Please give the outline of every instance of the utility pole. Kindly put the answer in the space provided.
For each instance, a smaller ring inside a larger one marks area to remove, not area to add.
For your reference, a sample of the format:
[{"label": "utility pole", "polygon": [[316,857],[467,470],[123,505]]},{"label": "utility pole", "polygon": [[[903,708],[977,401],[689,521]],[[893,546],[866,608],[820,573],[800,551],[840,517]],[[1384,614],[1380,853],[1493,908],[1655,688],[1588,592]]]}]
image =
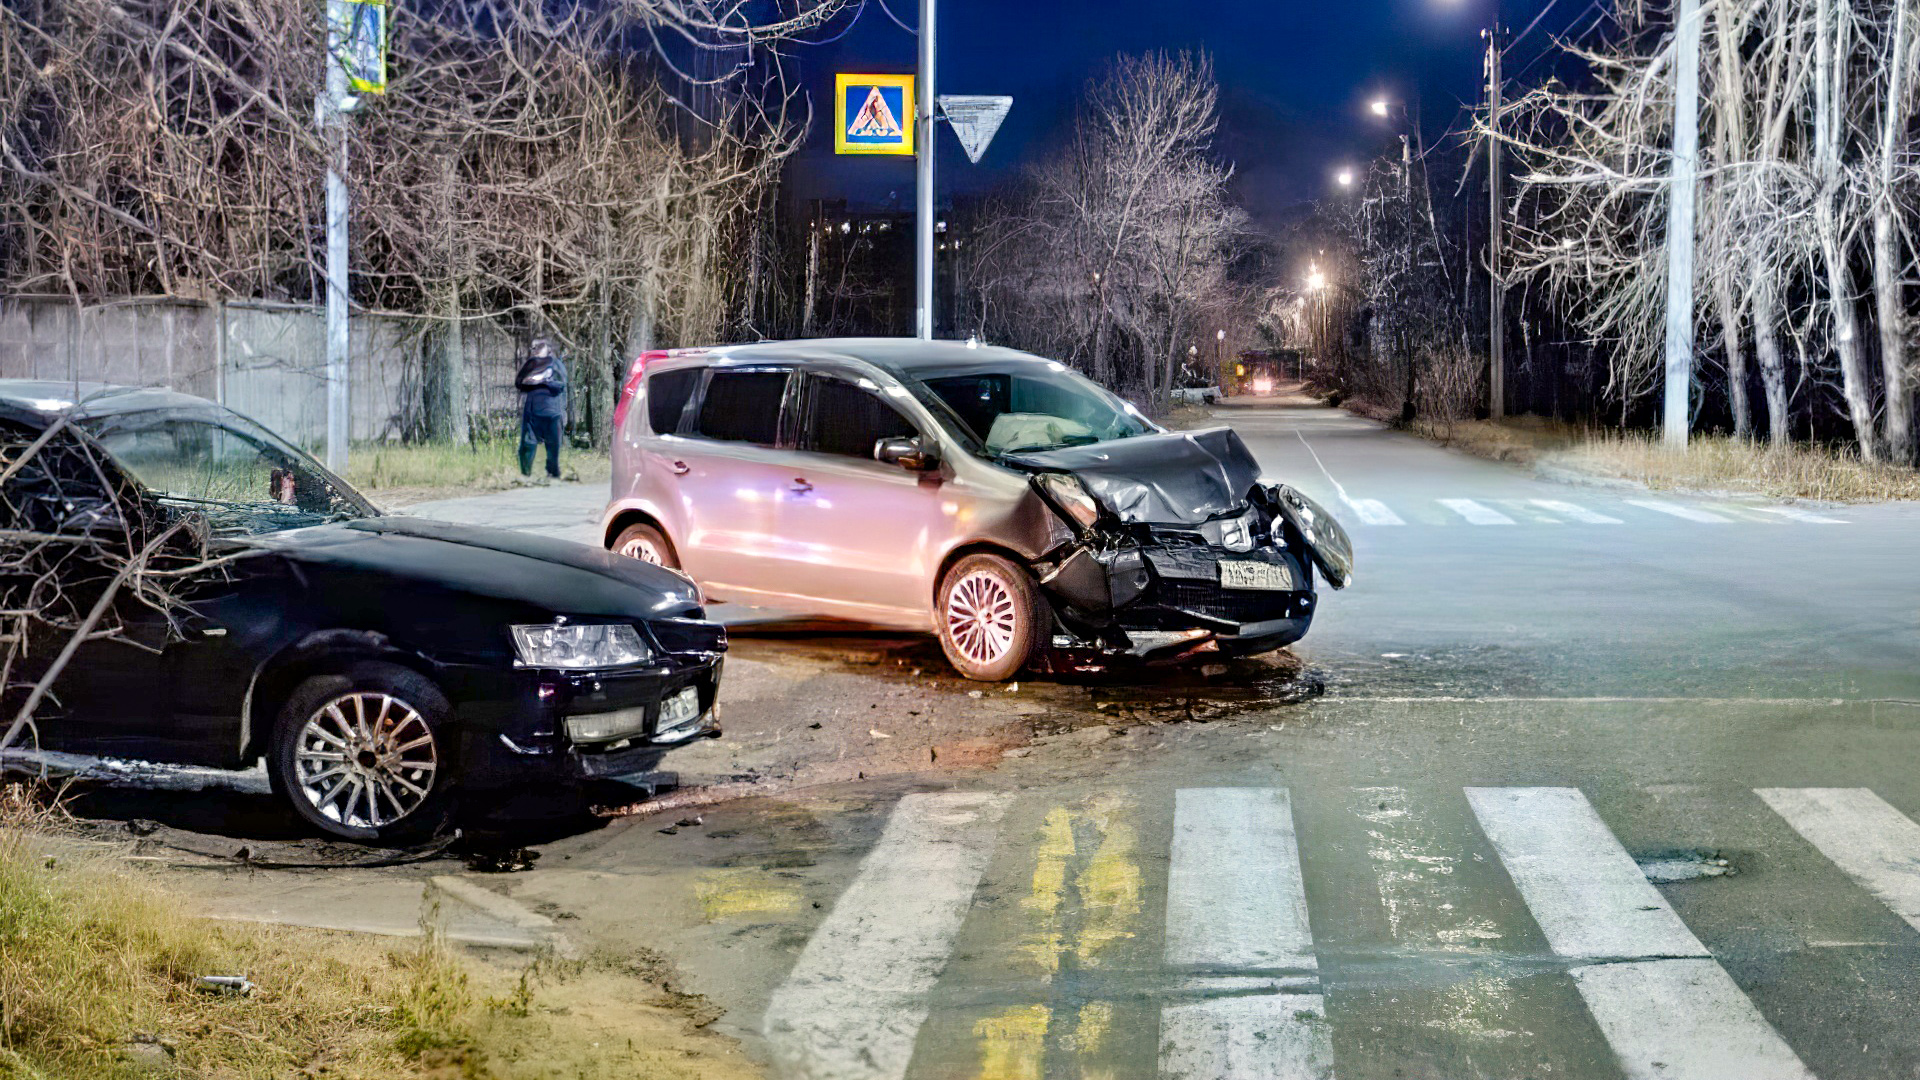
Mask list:
[{"label": "utility pole", "polygon": [[921,0],[918,35],[918,81],[916,99],[916,335],[921,340],[932,340],[934,333],[934,217],[936,84],[935,79],[936,0]]},{"label": "utility pole", "polygon": [[326,207],[326,361],[325,365],[326,419],[325,463],[329,469],[340,473],[347,467],[350,430],[348,290],[349,255],[348,232],[349,197],[346,179],[348,145],[345,114],[359,102],[351,93],[342,55],[346,45],[346,26],[329,3],[326,18],[325,88],[316,109],[323,132],[328,162],[325,183]]},{"label": "utility pole", "polygon": [[1697,0],[1679,0],[1676,22],[1675,93],[1674,133],[1667,232],[1667,301],[1665,331],[1664,441],[1669,447],[1684,448],[1688,440],[1693,339],[1693,276],[1698,114],[1699,52],[1702,21]]},{"label": "utility pole", "polygon": [[1499,125],[1503,91],[1502,58],[1504,31],[1497,19],[1491,28],[1482,32],[1488,43],[1486,63],[1489,125],[1488,154],[1490,213],[1488,262],[1490,282],[1489,311],[1489,417],[1498,419],[1504,416],[1504,285],[1502,265],[1502,248],[1504,236],[1503,173],[1502,150],[1499,140]]}]

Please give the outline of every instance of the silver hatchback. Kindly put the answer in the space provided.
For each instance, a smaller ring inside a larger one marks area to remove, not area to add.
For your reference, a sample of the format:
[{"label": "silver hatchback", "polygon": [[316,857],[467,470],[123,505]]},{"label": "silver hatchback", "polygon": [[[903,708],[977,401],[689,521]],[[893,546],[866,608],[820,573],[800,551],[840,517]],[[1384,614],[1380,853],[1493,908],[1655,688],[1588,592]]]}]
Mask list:
[{"label": "silver hatchback", "polygon": [[1305,634],[1315,609],[1315,573],[1339,589],[1352,575],[1352,548],[1338,522],[1290,486],[1263,482],[1251,453],[1230,428],[1169,433],[1126,402],[1057,362],[1002,348],[897,339],[847,339],[758,344],[661,354],[639,370],[614,443],[612,495],[604,520],[604,543],[616,552],[677,568],[697,582],[709,600],[754,603],[937,634],[953,666],[971,679],[1006,680],[1048,651],[1164,658],[1199,651],[1254,653],[1283,647]]}]

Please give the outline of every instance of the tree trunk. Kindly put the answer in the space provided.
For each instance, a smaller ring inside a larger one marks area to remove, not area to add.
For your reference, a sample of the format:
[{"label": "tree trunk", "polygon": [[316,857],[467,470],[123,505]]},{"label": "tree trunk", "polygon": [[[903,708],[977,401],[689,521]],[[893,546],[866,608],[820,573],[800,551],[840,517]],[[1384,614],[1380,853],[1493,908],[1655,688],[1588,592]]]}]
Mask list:
[{"label": "tree trunk", "polygon": [[1788,429],[1788,396],[1783,358],[1779,346],[1777,303],[1771,278],[1763,276],[1770,272],[1756,259],[1753,265],[1755,287],[1752,294],[1751,308],[1756,357],[1766,402],[1769,443],[1778,446],[1786,445],[1790,437]]},{"label": "tree trunk", "polygon": [[1733,415],[1734,435],[1737,439],[1746,440],[1751,438],[1751,412],[1747,389],[1747,364],[1740,332],[1740,313],[1738,303],[1725,274],[1716,272],[1713,276],[1717,312],[1720,320],[1726,357],[1730,407]]},{"label": "tree trunk", "polygon": [[1871,462],[1880,458],[1876,426],[1846,249],[1842,242],[1842,222],[1838,219],[1843,183],[1840,166],[1840,141],[1844,125],[1840,115],[1846,66],[1844,57],[1836,57],[1836,37],[1845,34],[1844,25],[1832,15],[1834,0],[1819,0],[1816,5],[1815,142],[1815,175],[1819,184],[1815,210],[1815,226],[1820,247],[1835,348],[1840,362],[1843,393],[1863,460]]},{"label": "tree trunk", "polygon": [[1907,465],[1914,462],[1913,403],[1911,373],[1906,352],[1906,320],[1894,199],[1895,173],[1903,136],[1908,122],[1908,38],[1910,30],[1909,0],[1896,0],[1892,47],[1879,157],[1879,187],[1875,194],[1872,214],[1874,291],[1881,363],[1885,390],[1884,445],[1888,460]]}]

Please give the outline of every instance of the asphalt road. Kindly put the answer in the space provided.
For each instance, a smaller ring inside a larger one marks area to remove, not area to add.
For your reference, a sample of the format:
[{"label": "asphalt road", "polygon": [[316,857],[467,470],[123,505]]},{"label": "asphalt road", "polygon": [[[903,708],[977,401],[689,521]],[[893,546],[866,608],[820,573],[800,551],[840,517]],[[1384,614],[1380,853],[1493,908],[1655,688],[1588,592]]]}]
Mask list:
[{"label": "asphalt road", "polygon": [[[748,722],[686,759],[718,771],[739,746],[792,747],[832,722],[854,723],[883,748],[909,712],[982,709],[1019,697],[1059,722],[991,768],[888,773],[665,816],[633,818],[545,845],[538,869],[487,885],[556,918],[595,950],[661,949],[773,1075],[844,1080],[1178,1077],[1509,1078],[1915,1078],[1920,1065],[1920,506],[1813,506],[1573,485],[1457,454],[1329,409],[1222,409],[1267,469],[1335,509],[1357,539],[1357,584],[1323,599],[1317,626],[1296,650],[1321,693],[1297,704],[1245,700],[1212,723],[1171,723],[1095,704],[1081,689],[1030,683],[1015,695],[899,672],[844,683],[823,659],[801,676],[775,662],[790,643],[735,641]],[[571,535],[592,523],[581,496],[557,489],[523,499],[518,525]]]}]

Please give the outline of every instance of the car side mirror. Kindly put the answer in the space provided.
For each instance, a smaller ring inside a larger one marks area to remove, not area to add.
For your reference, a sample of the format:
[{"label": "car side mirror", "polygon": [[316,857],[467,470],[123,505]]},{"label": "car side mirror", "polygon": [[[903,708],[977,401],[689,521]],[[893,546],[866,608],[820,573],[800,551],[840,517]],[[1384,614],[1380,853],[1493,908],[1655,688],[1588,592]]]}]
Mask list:
[{"label": "car side mirror", "polygon": [[925,450],[920,438],[894,437],[878,440],[875,445],[874,458],[878,461],[899,466],[910,471],[928,471],[938,466],[937,458]]}]

